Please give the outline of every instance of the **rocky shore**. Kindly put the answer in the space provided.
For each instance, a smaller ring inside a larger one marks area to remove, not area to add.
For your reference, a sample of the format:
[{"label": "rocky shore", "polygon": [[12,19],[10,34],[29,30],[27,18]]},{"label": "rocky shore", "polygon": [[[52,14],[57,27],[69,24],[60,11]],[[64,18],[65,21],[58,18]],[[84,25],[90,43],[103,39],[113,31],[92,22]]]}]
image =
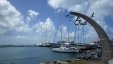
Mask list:
[{"label": "rocky shore", "polygon": [[[80,59],[82,60],[78,59],[68,59],[65,61],[58,60],[56,61],[45,62],[39,63],[42,64],[104,64],[106,63],[101,63],[100,60],[86,60]],[[111,60],[109,60],[108,64],[113,64],[113,59]]]},{"label": "rocky shore", "polygon": [[39,63],[42,64],[77,64],[75,63],[79,64],[83,64],[87,63],[83,60],[77,59],[68,59],[64,61],[59,60],[55,61],[45,62]]}]

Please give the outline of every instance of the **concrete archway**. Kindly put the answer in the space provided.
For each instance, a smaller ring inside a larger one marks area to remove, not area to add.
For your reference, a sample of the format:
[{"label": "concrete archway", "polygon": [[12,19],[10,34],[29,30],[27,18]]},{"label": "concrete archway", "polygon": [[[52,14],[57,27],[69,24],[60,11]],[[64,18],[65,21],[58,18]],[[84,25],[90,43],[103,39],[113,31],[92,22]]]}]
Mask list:
[{"label": "concrete archway", "polygon": [[110,44],[110,41],[106,33],[100,25],[96,23],[93,19],[83,14],[76,12],[70,12],[71,15],[79,16],[80,17],[87,21],[95,30],[97,33],[100,39],[100,41],[102,45],[102,55],[101,62],[107,64],[108,64],[108,61],[112,59],[113,53],[112,52],[112,48]]}]

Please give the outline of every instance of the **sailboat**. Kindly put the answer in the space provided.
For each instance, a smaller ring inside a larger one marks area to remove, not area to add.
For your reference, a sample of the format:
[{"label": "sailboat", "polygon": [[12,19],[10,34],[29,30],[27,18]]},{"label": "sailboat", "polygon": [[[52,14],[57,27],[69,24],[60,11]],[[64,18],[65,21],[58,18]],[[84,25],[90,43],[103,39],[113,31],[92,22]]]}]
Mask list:
[{"label": "sailboat", "polygon": [[48,43],[43,43],[37,46],[41,47],[50,47],[50,44]]},{"label": "sailboat", "polygon": [[75,47],[67,47],[66,44],[64,45],[62,45],[58,48],[52,48],[52,51],[57,52],[63,52],[72,53],[79,52],[79,48]]},{"label": "sailboat", "polygon": [[45,42],[43,42],[39,45],[37,46],[42,47],[50,47],[50,44],[47,40],[47,23],[46,25],[45,36]]},{"label": "sailboat", "polygon": [[[74,46],[70,46],[71,42],[69,39],[69,25],[68,27],[68,41],[65,41],[65,43],[62,43],[59,48],[52,48],[52,51],[55,52],[59,52],[70,53],[74,53],[79,52],[80,49],[79,48]],[[62,24],[61,26],[61,43],[62,41]]]}]

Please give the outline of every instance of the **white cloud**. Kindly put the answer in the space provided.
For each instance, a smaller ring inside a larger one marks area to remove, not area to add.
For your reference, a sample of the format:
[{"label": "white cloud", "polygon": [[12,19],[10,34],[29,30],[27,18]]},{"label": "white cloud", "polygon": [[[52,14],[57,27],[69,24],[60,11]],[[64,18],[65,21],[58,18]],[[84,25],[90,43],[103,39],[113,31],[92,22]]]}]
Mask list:
[{"label": "white cloud", "polygon": [[55,27],[52,20],[49,18],[47,18],[46,21],[37,23],[34,27],[37,33],[38,32],[46,32],[47,29],[48,32],[52,32],[55,31]]},{"label": "white cloud", "polygon": [[28,10],[28,15],[32,18],[37,16],[38,14],[39,16],[39,12],[34,11],[32,10]]},{"label": "white cloud", "polygon": [[20,35],[18,35],[17,34],[16,39],[27,39],[28,37]]},{"label": "white cloud", "polygon": [[[113,10],[112,12],[113,8],[113,3],[112,5],[113,1],[113,0],[68,0],[70,1],[66,0],[48,0],[48,4],[52,7],[57,10],[62,9],[67,9],[69,11],[73,11],[83,13],[89,15],[90,16],[94,11],[95,15],[94,14],[95,17],[94,18],[98,24],[102,26],[106,32],[110,32],[108,31],[112,32],[111,27],[113,29],[113,27],[108,26],[106,23],[107,23],[104,18],[108,16],[112,16],[113,18]],[[95,31],[89,27],[90,28],[85,29],[89,32],[85,35],[87,35],[87,37],[92,38],[90,37],[96,38],[98,36],[95,36],[93,37],[92,34],[96,35]]]},{"label": "white cloud", "polygon": [[23,18],[20,12],[17,10],[16,9],[13,5],[9,4],[11,3],[6,0],[0,0],[0,33],[2,34],[8,31],[12,30],[17,27],[23,24]]},{"label": "white cloud", "polygon": [[[38,39],[37,35],[19,35],[21,34],[17,35],[14,37],[6,39],[9,40],[8,42],[9,43],[10,40],[11,42],[10,43],[18,45],[17,44],[21,45],[19,44],[29,45],[30,43],[30,45],[34,44],[38,44],[41,43],[40,39],[41,35]],[[12,38],[13,38],[13,39],[12,40]],[[41,38],[41,40],[42,40],[42,39]]]},{"label": "white cloud", "polygon": [[[13,30],[15,31],[26,32],[31,30],[31,28],[26,24],[25,23],[23,16],[9,1],[5,0],[0,0],[0,34],[4,34]],[[32,17],[33,17],[38,15],[39,14],[31,10],[29,10],[29,16]]]},{"label": "white cloud", "polygon": [[[23,18],[24,16],[12,5],[9,1],[5,0],[0,0],[0,35],[3,34],[9,34],[11,32],[18,32],[14,34],[18,35],[15,37],[11,35],[8,35],[12,38],[9,39],[3,35],[3,38],[2,36],[0,37],[3,42],[7,42],[6,41],[10,43],[11,42],[15,42],[12,44],[16,43],[15,44],[21,43],[19,44],[27,42],[25,43],[28,44],[26,43],[31,43],[31,44],[35,42],[36,43],[38,42],[39,44],[39,41],[40,37],[44,37],[45,36],[40,34],[41,32],[45,32],[45,28],[47,28],[48,33],[50,33],[54,31],[55,31],[55,27],[52,20],[49,18],[47,18],[44,22],[40,22],[36,24],[35,23],[35,28],[33,24],[32,26],[27,23],[26,22],[28,21],[25,21],[27,17],[27,20],[29,21],[34,20],[39,14],[39,13],[33,10],[28,10],[28,15],[25,19]],[[48,37],[49,40],[50,36],[50,34]],[[39,38],[37,36],[38,34]],[[3,41],[2,39],[3,39],[5,40]],[[50,40],[52,41],[51,38]],[[36,30],[33,30],[34,29]],[[35,31],[37,32],[34,32]],[[8,39],[5,39],[6,38]]]},{"label": "white cloud", "polygon": [[24,26],[19,26],[21,27],[17,28],[17,31],[24,32],[28,32],[34,29],[31,27],[30,29],[29,22],[30,21],[36,18],[39,14],[40,13],[30,9],[29,8],[28,12],[28,16],[25,18],[27,19],[26,22],[28,23],[24,24],[22,25]]},{"label": "white cloud", "polygon": [[39,14],[40,13],[35,11],[30,9],[31,10],[28,10],[27,22],[28,21],[30,21],[35,18],[39,15]]},{"label": "white cloud", "polygon": [[[113,1],[113,0],[99,0],[95,1],[92,5],[91,4],[88,12],[90,11],[94,11],[97,15],[98,16],[102,16],[103,19],[103,16],[112,15],[111,13],[113,13],[112,9],[113,11],[113,3],[112,5]],[[104,13],[104,14],[103,15],[103,13]]]},{"label": "white cloud", "polygon": [[48,4],[54,8],[55,9],[66,9],[70,11],[85,11],[86,7],[87,5],[88,7],[88,2],[85,0],[48,0]]},{"label": "white cloud", "polygon": [[[112,34],[111,28],[113,29],[113,27],[111,27],[110,26],[106,24],[108,21],[105,21],[104,18],[108,16],[113,16],[112,13],[113,13],[112,9],[113,11],[113,3],[112,5],[113,1],[111,0],[98,0],[96,1],[92,4],[90,6],[88,11],[86,12],[89,13],[95,12],[95,17],[94,18],[97,22],[98,24],[102,26],[107,33],[107,35],[110,31]],[[90,35],[91,37],[91,34]],[[108,36],[109,36],[109,35],[108,34]]]},{"label": "white cloud", "polygon": [[18,26],[17,31],[22,32],[28,32],[32,30],[33,29],[28,26],[28,25],[24,25],[19,27]]},{"label": "white cloud", "polygon": [[[64,25],[62,25],[62,28],[60,28],[60,30],[57,31],[58,34],[57,35],[58,35],[58,37],[60,37],[61,38],[61,35],[62,35],[62,39],[67,41],[67,40],[71,40],[71,41],[74,40],[75,32],[73,32],[73,31],[71,32],[71,31],[68,31],[68,29],[67,26]],[[69,35],[69,39],[68,39],[68,35]],[[61,26],[60,26],[61,27]],[[62,30],[62,31],[61,31]],[[62,33],[61,32],[62,32]]]}]

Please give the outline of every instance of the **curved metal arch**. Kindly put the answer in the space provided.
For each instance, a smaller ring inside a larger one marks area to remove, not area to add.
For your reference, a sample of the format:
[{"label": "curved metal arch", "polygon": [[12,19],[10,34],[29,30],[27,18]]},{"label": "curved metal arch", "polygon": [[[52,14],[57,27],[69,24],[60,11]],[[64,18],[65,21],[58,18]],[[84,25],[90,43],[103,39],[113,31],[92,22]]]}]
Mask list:
[{"label": "curved metal arch", "polygon": [[110,41],[106,33],[100,25],[96,23],[93,19],[83,14],[76,12],[70,12],[71,15],[79,16],[80,17],[87,21],[95,30],[97,33],[100,39],[100,41],[102,45],[102,55],[101,62],[107,64],[108,64],[108,61],[112,59],[113,53],[112,52],[112,48],[110,44]]}]

